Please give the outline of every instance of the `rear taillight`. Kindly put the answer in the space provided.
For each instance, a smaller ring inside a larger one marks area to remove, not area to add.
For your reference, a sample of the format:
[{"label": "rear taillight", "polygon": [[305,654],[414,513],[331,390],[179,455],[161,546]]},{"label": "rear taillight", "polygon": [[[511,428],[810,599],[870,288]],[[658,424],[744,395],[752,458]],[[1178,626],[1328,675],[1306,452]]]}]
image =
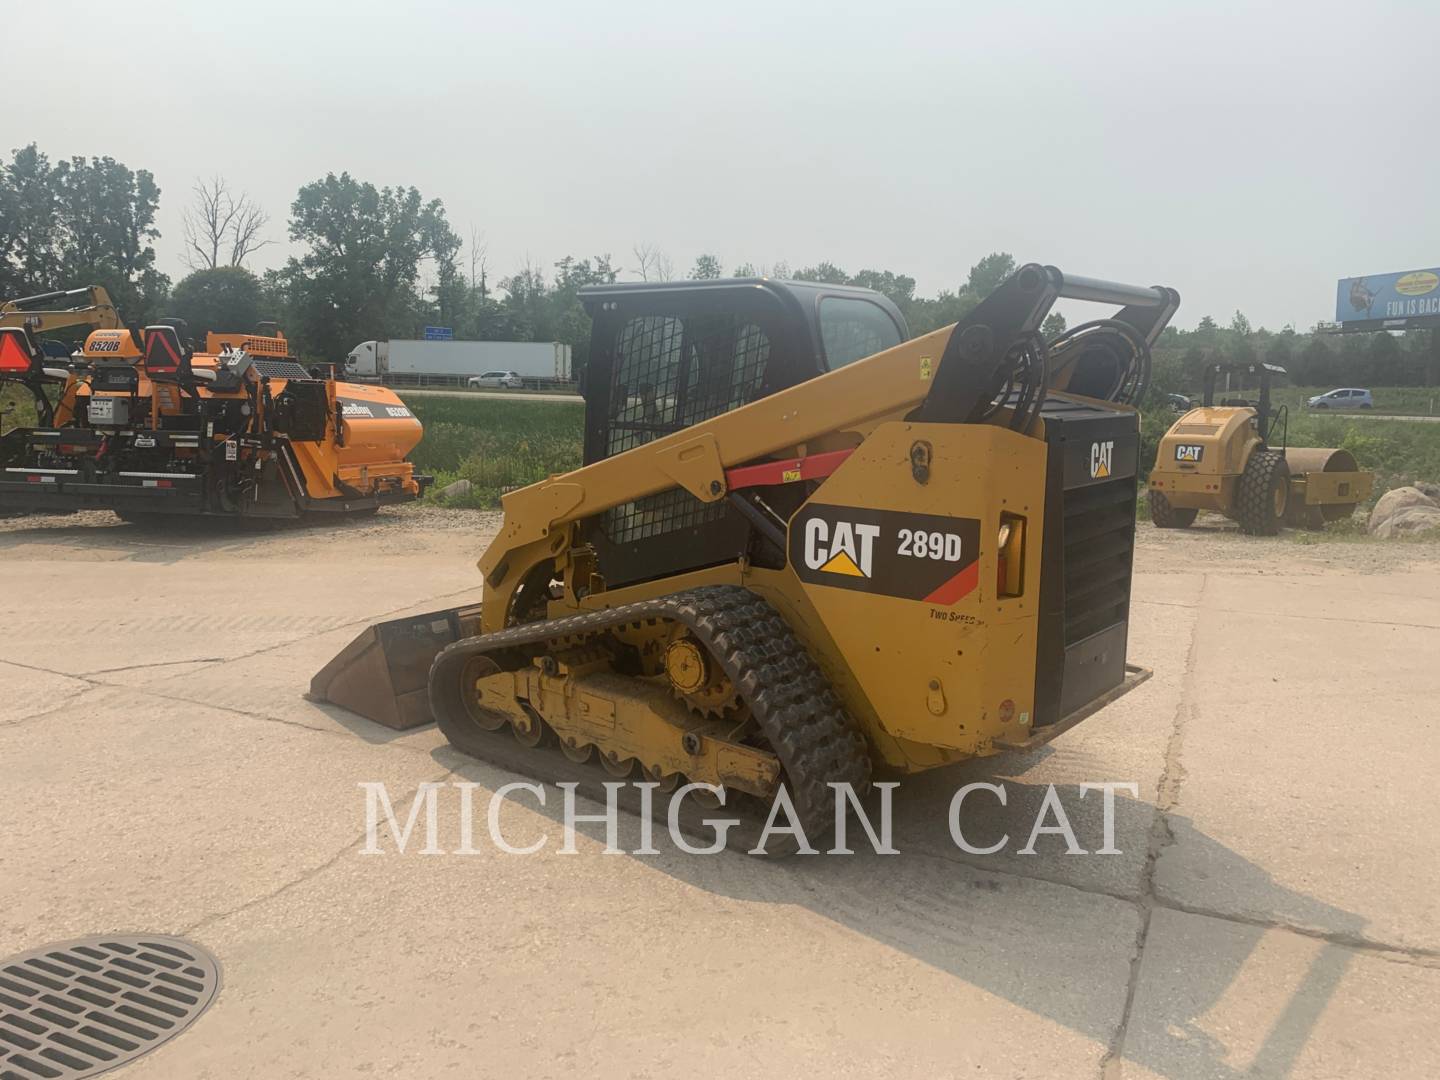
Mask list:
[{"label": "rear taillight", "polygon": [[1022,516],[1005,513],[1001,515],[997,541],[997,597],[1012,598],[1023,595],[1024,542],[1026,522]]}]

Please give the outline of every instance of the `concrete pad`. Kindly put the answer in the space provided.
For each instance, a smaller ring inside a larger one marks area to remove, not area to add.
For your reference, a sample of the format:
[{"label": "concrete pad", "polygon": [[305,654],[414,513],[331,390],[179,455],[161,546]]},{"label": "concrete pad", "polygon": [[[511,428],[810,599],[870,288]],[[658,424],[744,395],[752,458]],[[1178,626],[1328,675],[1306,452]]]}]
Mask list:
[{"label": "concrete pad", "polygon": [[194,559],[171,565],[125,563],[121,573],[111,566],[86,575],[83,593],[87,619],[59,619],[49,616],[51,598],[75,593],[75,568],[63,562],[7,564],[7,602],[15,609],[6,625],[11,629],[0,643],[0,659],[71,674],[151,663],[235,658],[271,646],[304,639],[341,626],[360,625],[380,613],[404,608],[423,596],[440,597],[472,584],[473,572],[461,579],[451,562],[428,561],[403,575],[364,575],[349,582],[317,575],[314,561],[223,562]]},{"label": "concrete pad", "polygon": [[[1434,776],[1440,766],[1440,696],[1440,630],[1346,619],[1328,594],[1283,578],[1216,576],[1207,591],[1198,631],[1193,711],[1185,722],[1181,757],[1186,775],[1172,825],[1176,842],[1161,853],[1156,872],[1156,894],[1180,907],[1300,926],[1401,947],[1440,948],[1440,893],[1435,888],[1434,868],[1440,860],[1440,805],[1434,798]],[[1357,588],[1346,606],[1355,620],[1378,617]],[[1417,597],[1405,610],[1418,618],[1438,604]],[[1405,592],[1405,586],[1376,575],[1365,584]]]},{"label": "concrete pad", "polygon": [[[1387,958],[1277,930],[1156,909],[1141,962],[1133,967],[1151,838],[1164,842],[1156,869],[1161,902],[1404,944],[1433,934],[1434,805],[1425,782],[1435,763],[1433,625],[1440,573],[1413,565],[1417,545],[1280,545],[1228,536],[1141,536],[1132,618],[1132,660],[1157,668],[1156,678],[1036,754],[995,758],[908,782],[896,798],[898,856],[786,860],[601,854],[598,826],[584,826],[577,856],[558,855],[557,805],[504,804],[500,818],[512,839],[550,838],[538,856],[505,856],[481,843],[476,856],[361,855],[365,780],[385,780],[403,817],[416,784],[431,779],[475,781],[479,837],[487,794],[511,776],[456,757],[433,726],[401,735],[300,699],[310,675],[362,626],[388,611],[446,606],[475,595],[476,518],[458,514],[407,523],[179,543],[70,526],[0,533],[8,571],[0,611],[11,631],[0,650],[0,916],[0,953],[91,931],[147,928],[189,935],[217,951],[226,973],[218,1005],[192,1029],[126,1074],[161,1077],[416,1075],[657,1075],[682,1069],[745,1075],[1189,1076],[1434,1074],[1414,1016],[1435,1012],[1434,956]],[[1018,856],[1047,784],[1055,783],[1079,838],[1092,851],[1102,831],[1100,796],[1078,800],[1078,782],[1135,779],[1141,794],[1117,800],[1117,856],[1066,857],[1058,837],[1041,837],[1037,856]],[[1007,855],[968,857],[954,847],[946,823],[950,795],[967,778],[1008,781],[1011,805],[966,815],[972,840],[1012,835]],[[92,627],[54,631],[48,605],[59,586],[100,599]],[[446,787],[440,820],[445,851],[456,847],[455,790]],[[49,672],[4,664],[13,648],[33,649]],[[1304,572],[1275,573],[1287,550],[1304,554]],[[639,822],[621,818],[621,844],[634,848]],[[1179,791],[1178,813],[1156,814]],[[1124,1034],[1124,1060],[1107,1056]]]},{"label": "concrete pad", "polygon": [[387,776],[398,792],[446,770],[427,755],[391,754],[369,744],[120,689],[106,689],[79,699],[75,708],[0,728],[4,783],[0,785],[0,866],[0,955],[53,940],[119,929],[175,932],[268,895],[294,878],[323,864],[355,841],[362,828],[358,783]]},{"label": "concrete pad", "polygon": [[[1036,877],[1136,899],[1141,895],[1159,785],[1165,770],[1167,750],[1186,681],[1187,661],[1203,576],[1196,574],[1138,580],[1131,616],[1131,661],[1154,671],[1153,678],[1045,746],[1031,753],[1002,755],[907,779],[895,793],[896,845],[903,850],[926,851],[993,870]],[[1081,849],[1091,853],[1105,845],[1104,793],[1094,789],[1082,795],[1081,784],[1134,782],[1136,793],[1115,792],[1113,832],[1116,854],[1080,856],[1069,854],[1064,836],[1048,834],[1036,838],[1034,855],[1022,855],[1052,784]],[[1009,838],[1004,848],[992,855],[970,855],[957,846],[949,830],[949,806],[959,787],[972,782],[1000,783],[1006,790],[1005,806],[983,789],[965,797],[961,819],[962,834],[973,847],[987,848]]]},{"label": "concrete pad", "polygon": [[63,707],[68,702],[92,689],[92,683],[46,671],[0,662],[0,722],[0,726]]},{"label": "concrete pad", "polygon": [[[1096,1072],[1120,1021],[1139,914],[1128,904],[1044,883],[1003,878],[924,856],[776,863],[730,854],[708,857],[604,855],[593,831],[580,838],[576,856],[562,855],[556,817],[526,803],[505,803],[500,823],[516,844],[546,836],[548,848],[533,857],[505,856],[482,841],[475,856],[361,855],[355,849],[274,897],[202,927],[194,934],[224,958],[226,986],[213,1010],[184,1037],[133,1067],[134,1076],[349,1077],[356,1074],[657,1077],[683,1070],[754,1076],[1077,1075]],[[475,796],[478,818],[502,773],[474,764],[461,775],[484,786]],[[621,846],[637,845],[635,819],[621,818]],[[440,800],[442,822],[458,807],[452,793]],[[442,846],[453,850],[456,829],[442,827]]]},{"label": "concrete pad", "polygon": [[[336,733],[349,733],[373,742],[394,742],[400,745],[418,744],[427,751],[444,740],[428,734],[434,727],[400,733],[336,707],[312,702],[303,697],[313,676],[375,619],[368,618],[352,624],[201,670],[184,670],[172,675],[165,668],[152,671],[149,689],[169,697],[201,702]],[[432,598],[385,615],[386,619],[479,602],[479,587]]]},{"label": "concrete pad", "polygon": [[1370,952],[1334,945],[1282,930],[1271,930],[1161,909],[1153,914],[1118,1073],[1124,1080],[1253,1077],[1259,1078],[1420,1077],[1440,1075],[1440,1044],[1435,1037],[1435,1017],[1440,1014],[1440,970]]}]

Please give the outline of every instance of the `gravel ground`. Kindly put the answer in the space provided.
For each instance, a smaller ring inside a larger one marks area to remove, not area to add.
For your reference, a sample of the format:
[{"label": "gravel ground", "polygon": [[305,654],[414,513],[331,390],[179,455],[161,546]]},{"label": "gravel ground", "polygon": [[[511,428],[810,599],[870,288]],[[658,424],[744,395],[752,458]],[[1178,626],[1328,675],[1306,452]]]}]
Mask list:
[{"label": "gravel ground", "polygon": [[[258,550],[277,555],[302,552],[317,547],[346,550],[355,544],[380,557],[453,550],[459,532],[473,535],[476,554],[500,528],[501,512],[449,509],[421,503],[384,509],[372,517],[345,521],[323,520],[311,523],[235,522],[223,519],[164,520],[151,527],[126,524],[107,511],[85,511],[69,515],[32,515],[0,519],[0,535],[18,533],[39,543],[61,539],[69,529],[102,530],[117,542],[145,544],[185,542],[198,545],[231,544],[243,537]],[[1274,572],[1282,568],[1288,574],[1315,574],[1336,570],[1367,575],[1393,572],[1417,564],[1440,562],[1440,541],[1376,540],[1363,535],[1287,531],[1274,538],[1243,537],[1234,524],[1216,515],[1204,515],[1188,530],[1160,530],[1145,521],[1138,525],[1137,565],[1148,572],[1188,573],[1220,564],[1230,571]]]}]

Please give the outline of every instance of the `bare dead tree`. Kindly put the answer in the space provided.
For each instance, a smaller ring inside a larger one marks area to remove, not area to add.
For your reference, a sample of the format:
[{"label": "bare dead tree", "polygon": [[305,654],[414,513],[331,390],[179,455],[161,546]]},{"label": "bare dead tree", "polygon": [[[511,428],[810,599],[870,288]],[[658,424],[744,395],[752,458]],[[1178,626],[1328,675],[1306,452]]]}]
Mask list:
[{"label": "bare dead tree", "polygon": [[469,261],[470,265],[469,279],[472,291],[478,289],[482,296],[488,296],[487,278],[488,274],[488,246],[485,241],[483,234],[476,226],[472,225],[470,231]]},{"label": "bare dead tree", "polygon": [[[184,212],[183,223],[187,263],[192,270],[213,269],[223,265],[242,266],[247,257],[273,241],[262,239],[260,235],[270,217],[244,193],[234,195],[223,177],[215,175],[209,181],[197,180],[194,186],[192,205]],[[229,261],[222,263],[222,253]]]},{"label": "bare dead tree", "polygon": [[651,269],[655,252],[653,246],[649,244],[637,244],[631,249],[637,263],[636,271],[643,281],[649,281]]},{"label": "bare dead tree", "polygon": [[269,215],[243,193],[236,204],[236,214],[230,230],[230,266],[243,266],[247,258],[257,250],[274,242],[261,238],[260,234],[270,221]]}]

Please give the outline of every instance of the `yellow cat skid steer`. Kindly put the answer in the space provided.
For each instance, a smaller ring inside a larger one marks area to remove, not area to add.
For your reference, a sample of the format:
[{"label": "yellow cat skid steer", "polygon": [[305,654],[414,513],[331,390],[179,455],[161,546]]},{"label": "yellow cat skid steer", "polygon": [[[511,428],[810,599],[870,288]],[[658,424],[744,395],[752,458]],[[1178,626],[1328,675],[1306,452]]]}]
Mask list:
[{"label": "yellow cat skid steer", "polygon": [[[712,785],[731,803],[760,810],[784,788],[812,839],[834,823],[834,783],[863,790],[874,773],[902,774],[1048,742],[1147,676],[1127,661],[1138,445],[1136,404],[1147,386],[1151,345],[1179,305],[1175,291],[1073,277],[1026,264],[958,324],[912,340],[895,305],[870,290],[760,279],[589,287],[581,294],[594,323],[586,386],[585,467],[504,496],[504,525],[481,559],[483,604],[373,626],[313,679],[310,694],[398,727],[435,719],[458,749],[545,778],[646,777],[667,791],[683,780]],[[1118,313],[1044,341],[1038,328],[1060,297],[1119,306]]]}]

